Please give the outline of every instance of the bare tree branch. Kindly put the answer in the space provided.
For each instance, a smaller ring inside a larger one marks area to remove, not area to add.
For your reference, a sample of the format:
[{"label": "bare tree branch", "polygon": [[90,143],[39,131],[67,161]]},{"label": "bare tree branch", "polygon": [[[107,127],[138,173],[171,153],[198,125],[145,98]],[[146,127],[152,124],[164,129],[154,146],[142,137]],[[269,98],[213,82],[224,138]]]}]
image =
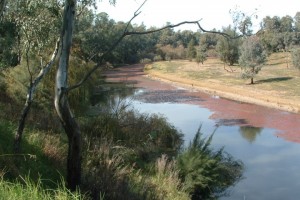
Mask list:
[{"label": "bare tree branch", "polygon": [[132,18],[128,21],[123,33],[116,41],[106,52],[101,55],[100,60],[89,72],[87,72],[81,81],[74,85],[69,87],[68,88],[66,92],[68,92],[81,86],[84,82],[88,80],[88,79],[96,70],[102,66],[103,66],[103,61],[105,57],[106,56],[114,50],[118,45],[126,36],[135,35],[142,35],[149,34],[161,31],[166,29],[178,27],[185,24],[193,24],[197,25],[199,29],[203,32],[208,33],[212,33],[221,35],[229,39],[236,39],[244,36],[245,35],[241,35],[234,37],[230,36],[229,34],[217,31],[210,31],[203,29],[199,22],[202,20],[190,21],[184,21],[174,25],[168,25],[158,29],[146,31],[141,32],[131,31],[128,30],[131,23],[141,12],[142,11],[140,11],[142,7],[147,1],[148,0],[145,0],[142,4],[135,12]]}]

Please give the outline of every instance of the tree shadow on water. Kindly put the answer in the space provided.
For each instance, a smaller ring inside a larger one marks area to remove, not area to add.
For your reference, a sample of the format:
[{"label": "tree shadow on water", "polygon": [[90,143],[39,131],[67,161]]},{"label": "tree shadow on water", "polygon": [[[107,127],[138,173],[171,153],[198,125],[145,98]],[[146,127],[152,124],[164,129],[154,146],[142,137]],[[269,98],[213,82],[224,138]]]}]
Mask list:
[{"label": "tree shadow on water", "polygon": [[256,139],[257,136],[262,132],[263,128],[259,127],[256,127],[248,125],[246,126],[241,126],[239,129],[239,131],[242,137],[246,139],[249,143],[253,143]]},{"label": "tree shadow on water", "polygon": [[274,78],[270,78],[256,81],[255,84],[260,84],[265,83],[276,82],[287,81],[293,79],[293,77],[278,77]]}]

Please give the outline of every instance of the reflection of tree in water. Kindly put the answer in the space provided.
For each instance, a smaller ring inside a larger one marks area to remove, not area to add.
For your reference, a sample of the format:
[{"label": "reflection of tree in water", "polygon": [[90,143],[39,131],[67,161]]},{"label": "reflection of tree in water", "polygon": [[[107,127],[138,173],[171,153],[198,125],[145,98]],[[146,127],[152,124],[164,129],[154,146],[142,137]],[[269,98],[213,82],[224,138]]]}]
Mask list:
[{"label": "reflection of tree in water", "polygon": [[241,126],[239,129],[239,131],[243,138],[244,138],[251,143],[254,142],[258,134],[259,136],[260,132],[261,134],[262,128],[258,127],[248,126]]},{"label": "reflection of tree in water", "polygon": [[[114,101],[118,101],[119,98],[124,99],[129,96],[133,95],[135,88],[131,85],[120,82],[103,82],[97,86],[94,90],[94,93],[92,97],[91,98],[91,104],[94,105],[95,105],[101,102],[102,103],[106,103]],[[116,98],[117,96],[117,100]]]}]

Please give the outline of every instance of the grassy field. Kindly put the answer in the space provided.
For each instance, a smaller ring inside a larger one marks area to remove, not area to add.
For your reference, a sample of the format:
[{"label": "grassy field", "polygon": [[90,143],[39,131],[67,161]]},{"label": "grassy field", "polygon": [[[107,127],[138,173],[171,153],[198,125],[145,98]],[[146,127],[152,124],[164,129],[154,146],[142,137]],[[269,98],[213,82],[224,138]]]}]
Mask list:
[{"label": "grassy field", "polygon": [[232,66],[224,65],[223,62],[216,58],[210,58],[202,64],[199,64],[195,62],[177,60],[169,62],[156,62],[146,66],[145,71],[149,76],[189,87],[231,99],[244,102],[253,103],[261,105],[280,109],[296,113],[300,112],[300,89],[298,88],[300,84],[300,72],[292,66],[290,54],[284,53],[274,53],[268,57],[268,60],[259,73],[254,79],[255,83],[251,85],[249,80],[241,79],[241,70],[238,65]]}]

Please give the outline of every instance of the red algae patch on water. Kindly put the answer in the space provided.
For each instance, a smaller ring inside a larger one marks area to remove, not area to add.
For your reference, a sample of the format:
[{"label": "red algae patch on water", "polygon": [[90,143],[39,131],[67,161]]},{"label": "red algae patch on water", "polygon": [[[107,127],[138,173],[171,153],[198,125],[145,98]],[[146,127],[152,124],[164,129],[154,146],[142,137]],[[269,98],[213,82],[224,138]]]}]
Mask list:
[{"label": "red algae patch on water", "polygon": [[[145,92],[144,100],[154,103],[165,102],[172,102],[198,105],[209,109],[213,114],[209,117],[215,120],[220,125],[225,125],[250,126],[259,128],[264,127],[278,130],[275,134],[279,137],[289,141],[300,143],[300,115],[295,113],[284,111],[286,109],[275,109],[259,105],[243,102],[233,98],[235,101],[217,96],[223,93],[219,92],[214,92],[214,91],[204,87],[199,91],[194,85],[188,84],[180,84],[158,78],[149,78],[143,71],[143,65],[130,65],[107,71],[103,74],[107,77],[108,81],[122,82],[132,84],[137,88],[141,88],[149,92]],[[234,90],[230,94],[230,89],[227,88],[226,93],[228,98],[235,95],[239,95],[243,96],[245,94],[238,94],[239,90]],[[200,91],[208,91],[208,93],[204,93]],[[270,102],[265,101],[266,104],[270,104]]]}]

